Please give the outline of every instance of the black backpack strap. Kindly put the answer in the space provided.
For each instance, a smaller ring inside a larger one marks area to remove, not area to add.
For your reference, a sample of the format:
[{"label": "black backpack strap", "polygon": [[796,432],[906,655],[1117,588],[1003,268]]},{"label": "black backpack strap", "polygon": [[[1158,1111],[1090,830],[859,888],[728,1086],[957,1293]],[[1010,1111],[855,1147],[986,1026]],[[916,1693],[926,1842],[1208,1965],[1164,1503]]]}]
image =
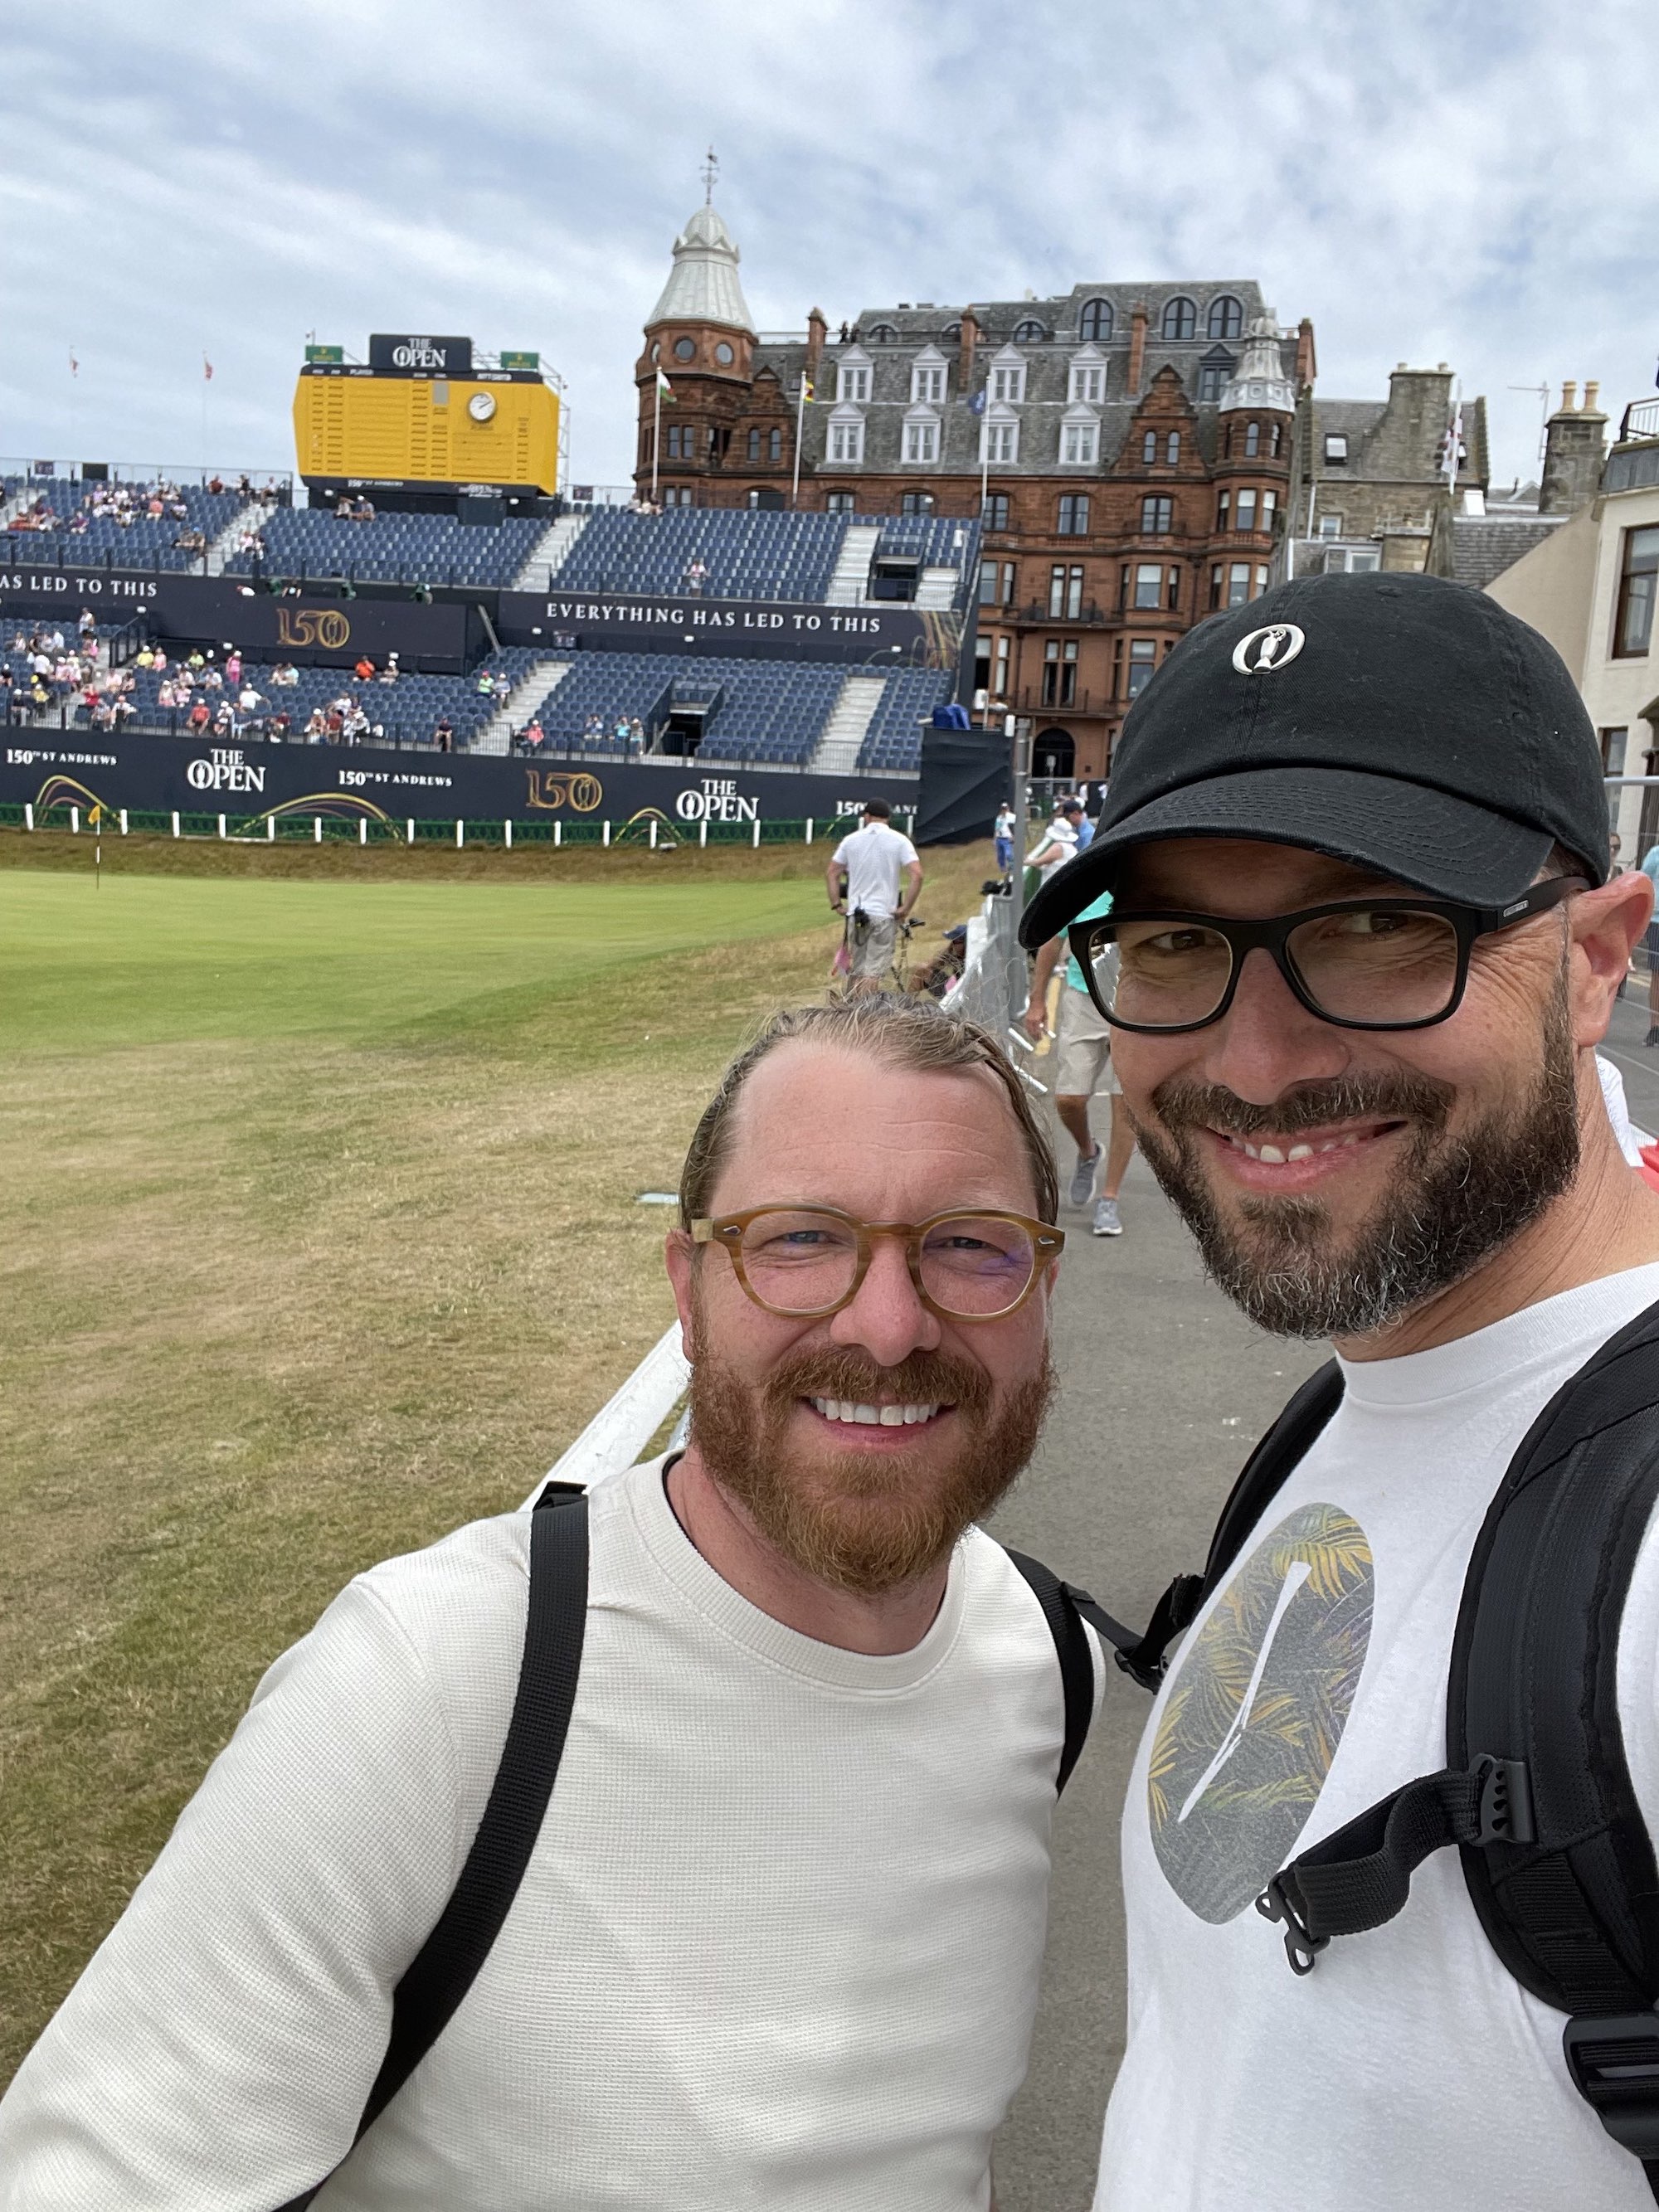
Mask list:
[{"label": "black backpack strap", "polygon": [[1640,2160],[1659,2197],[1659,1867],[1629,1775],[1616,1702],[1619,1634],[1632,1571],[1659,1497],[1659,1305],[1618,1332],[1551,1400],[1521,1443],[1491,1504],[1470,1561],[1454,1643],[1448,1692],[1448,1768],[1408,1784],[1299,1856],[1271,1882],[1257,1909],[1284,1923],[1291,1966],[1305,1973],[1330,1938],[1381,1924],[1404,1907],[1413,1869],[1435,1849],[1458,1844],[1472,1902],[1494,1950],[1510,1973],[1540,2000],[1569,2015],[1563,2044],[1571,2078],[1613,2137]]},{"label": "black backpack strap", "polygon": [[1144,1633],[1134,1637],[1096,1608],[1085,1613],[1116,1647],[1116,1663],[1145,1688],[1156,1692],[1166,1672],[1168,1648],[1196,1617],[1203,1604],[1224,1579],[1243,1544],[1290,1475],[1325,1428],[1340,1402],[1344,1383],[1334,1359],[1325,1364],[1298,1389],[1253,1450],[1236,1481],[1215,1526],[1203,1575],[1178,1575],[1163,1595]]},{"label": "black backpack strap", "polygon": [[[387,2049],[353,2138],[358,2142],[400,2089],[452,2018],[481,1969],[513,1904],[542,1826],[562,1754],[580,1674],[587,1602],[588,1545],[586,1496],[579,1486],[549,1482],[538,1499],[532,1519],[526,1630],[519,1682],[501,1757],[471,1848],[445,1909],[396,1986]],[[303,2212],[328,2177],[325,2176],[279,2212]]]},{"label": "black backpack strap", "polygon": [[1093,1717],[1096,1685],[1092,1657],[1074,1593],[1043,1564],[1031,1557],[1008,1547],[1007,1556],[1033,1591],[1042,1608],[1055,1646],[1062,1682],[1064,1720],[1062,1747],[1056,1776],[1056,1794],[1062,1793],[1086,1741]]}]

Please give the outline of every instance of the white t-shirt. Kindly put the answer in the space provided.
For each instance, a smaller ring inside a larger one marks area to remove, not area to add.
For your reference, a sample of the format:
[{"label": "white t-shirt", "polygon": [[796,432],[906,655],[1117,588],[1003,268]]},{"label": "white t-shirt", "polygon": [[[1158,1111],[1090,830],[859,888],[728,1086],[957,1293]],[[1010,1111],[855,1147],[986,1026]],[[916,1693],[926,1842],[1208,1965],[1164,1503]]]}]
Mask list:
[{"label": "white t-shirt", "polygon": [[[911,1652],[870,1657],[811,1641],[751,1607],[700,1558],[670,1510],[658,1461],[592,1493],[590,1613],[568,1747],[536,1851],[500,1938],[446,2033],[318,2202],[318,2212],[983,2212],[991,2140],[1024,2072],[1043,1945],[1063,1692],[1052,1640],[1035,1598],[998,1545],[975,1530],[957,1548],[940,1614]],[[6,2212],[271,2212],[344,2152],[385,2048],[392,1989],[445,1903],[471,1843],[505,1737],[525,1631],[528,1516],[486,1520],[359,1577],[270,1672],[149,1876],[0,2101],[0,2206]]]},{"label": "white t-shirt", "polygon": [[847,867],[848,881],[845,904],[849,914],[859,908],[872,917],[888,917],[896,913],[902,896],[902,870],[917,861],[917,851],[909,838],[880,822],[872,822],[842,840],[834,856],[835,862]]},{"label": "white t-shirt", "polygon": [[[1506,1464],[1540,1407],[1607,1338],[1659,1297],[1659,1264],[1559,1295],[1451,1344],[1399,1359],[1346,1364],[1340,1408],[1268,1510],[1267,1528],[1190,1631],[1156,1705],[1131,1778],[1121,1837],[1130,1964],[1127,2048],[1107,2116],[1096,2212],[1395,2212],[1411,2206],[1481,2212],[1651,2211],[1653,2199],[1638,2161],[1613,2143],[1568,2081],[1560,2049],[1564,2017],[1528,1995],[1505,1971],[1480,1929],[1455,1849],[1433,1854],[1417,1872],[1403,1912],[1379,1929],[1334,1942],[1304,1978],[1290,1971],[1279,1929],[1255,1913],[1253,1899],[1279,1866],[1408,1780],[1444,1766],[1447,1678],[1453,1632],[1472,1547]],[[1631,1771],[1650,1829],[1659,1834],[1659,1544],[1650,1526],[1636,1564],[1620,1646],[1620,1711]],[[1249,1684],[1255,1687],[1243,1730],[1232,1729]]]}]

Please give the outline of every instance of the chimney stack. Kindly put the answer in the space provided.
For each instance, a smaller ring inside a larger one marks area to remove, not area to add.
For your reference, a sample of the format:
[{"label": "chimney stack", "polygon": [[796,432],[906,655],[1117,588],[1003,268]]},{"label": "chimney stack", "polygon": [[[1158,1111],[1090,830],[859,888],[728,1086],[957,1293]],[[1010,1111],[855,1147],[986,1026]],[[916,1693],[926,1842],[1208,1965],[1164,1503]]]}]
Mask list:
[{"label": "chimney stack", "polygon": [[1127,368],[1127,397],[1133,401],[1140,396],[1142,383],[1148,314],[1145,302],[1137,301],[1132,310],[1130,349]]},{"label": "chimney stack", "polygon": [[807,329],[806,368],[809,379],[816,379],[827,335],[827,324],[820,308],[815,307],[809,313]]},{"label": "chimney stack", "polygon": [[1571,514],[1585,505],[1599,490],[1605,458],[1604,433],[1607,418],[1595,406],[1600,383],[1586,381],[1583,409],[1576,408],[1577,383],[1564,383],[1562,407],[1548,420],[1546,431],[1546,448],[1540,492],[1539,512],[1547,514]]},{"label": "chimney stack", "polygon": [[963,308],[961,318],[959,372],[959,388],[964,395],[971,391],[979,328],[974,310],[970,307]]}]

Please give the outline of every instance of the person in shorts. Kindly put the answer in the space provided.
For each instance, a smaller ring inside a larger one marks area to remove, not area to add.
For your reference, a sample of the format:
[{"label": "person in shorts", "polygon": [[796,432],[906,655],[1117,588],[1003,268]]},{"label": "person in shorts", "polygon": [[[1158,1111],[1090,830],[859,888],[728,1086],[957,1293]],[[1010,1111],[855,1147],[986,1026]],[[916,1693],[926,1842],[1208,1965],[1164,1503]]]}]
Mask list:
[{"label": "person in shorts", "polygon": [[[1118,1195],[1137,1141],[1112,1061],[1110,1027],[1095,1005],[1075,957],[1071,955],[1063,937],[1055,936],[1039,950],[1023,1025],[1035,1042],[1044,1035],[1048,987],[1063,954],[1065,964],[1056,1017],[1053,1080],[1056,1113],[1077,1146],[1077,1160],[1068,1191],[1069,1202],[1080,1208],[1095,1200],[1091,1234],[1110,1237],[1122,1234]],[[1103,1094],[1110,1099],[1110,1133],[1104,1152],[1104,1176],[1097,1199],[1095,1184],[1101,1173],[1103,1148],[1091,1129],[1091,1099]],[[1110,911],[1110,896],[1105,893],[1077,918],[1092,920]]]},{"label": "person in shorts", "polygon": [[884,801],[872,799],[861,809],[861,827],[838,845],[827,871],[827,885],[832,910],[847,917],[846,951],[849,989],[855,994],[878,990],[893,966],[898,927],[908,918],[919,895],[924,874],[912,842],[890,826],[890,809]]}]

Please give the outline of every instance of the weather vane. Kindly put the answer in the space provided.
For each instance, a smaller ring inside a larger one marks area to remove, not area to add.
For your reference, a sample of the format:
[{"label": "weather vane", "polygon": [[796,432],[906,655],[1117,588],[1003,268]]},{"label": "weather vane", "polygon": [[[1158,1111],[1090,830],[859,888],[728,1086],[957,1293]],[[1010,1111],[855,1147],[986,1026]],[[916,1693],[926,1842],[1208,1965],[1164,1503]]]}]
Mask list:
[{"label": "weather vane", "polygon": [[708,150],[705,163],[699,173],[705,184],[705,204],[712,205],[712,197],[714,185],[718,179],[719,169],[718,158],[712,146]]}]

